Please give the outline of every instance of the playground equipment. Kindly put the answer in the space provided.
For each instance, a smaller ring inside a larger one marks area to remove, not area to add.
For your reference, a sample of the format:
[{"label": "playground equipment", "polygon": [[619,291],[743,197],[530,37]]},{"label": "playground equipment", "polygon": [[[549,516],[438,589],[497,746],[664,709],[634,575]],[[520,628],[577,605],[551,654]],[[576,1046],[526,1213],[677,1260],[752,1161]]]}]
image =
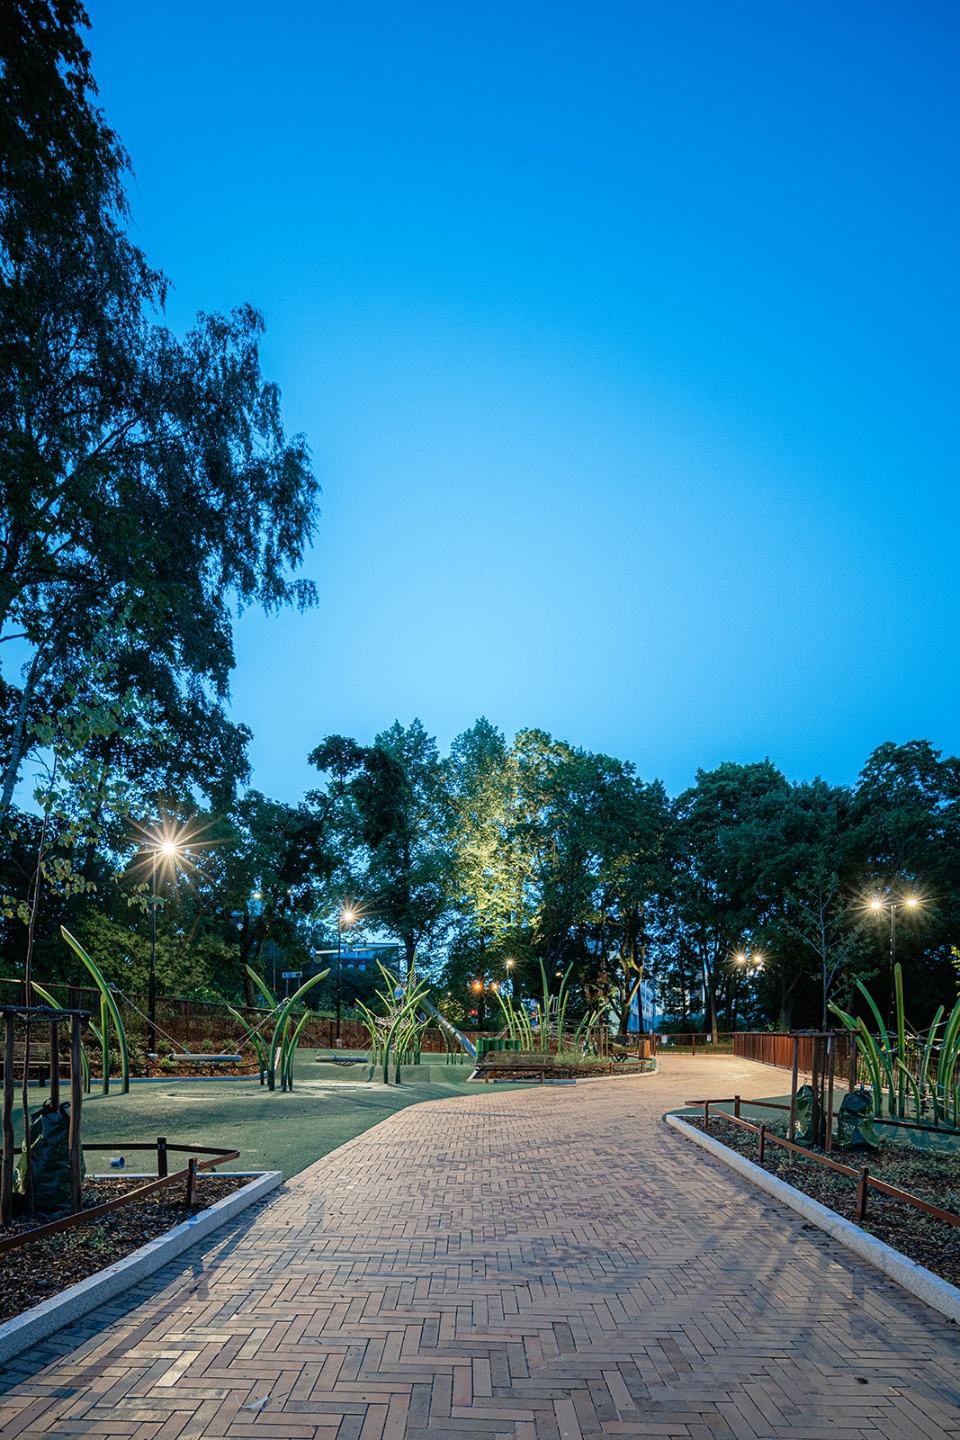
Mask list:
[{"label": "playground equipment", "polygon": [[461,1047],[471,1059],[477,1059],[477,1050],[470,1040],[439,1011],[426,996],[422,995],[418,1002],[420,1010],[437,1023],[443,1034]]},{"label": "playground equipment", "polygon": [[[109,1094],[110,1072],[109,1048],[110,1024],[114,1026],[121,1059],[121,1093],[128,1093],[130,1080],[129,1069],[129,1054],[124,1026],[110,986],[92,959],[76,939],[62,926],[61,935],[92,976],[100,993],[100,1026],[97,1035],[102,1050],[102,1090],[104,1094]],[[89,1064],[86,1072],[89,1083]]]},{"label": "playground equipment", "polygon": [[[245,1043],[253,1043],[262,1081],[273,1091],[279,1073],[281,1091],[292,1090],[294,1058],[299,1036],[309,1015],[308,1009],[293,1025],[295,1005],[330,973],[328,968],[312,977],[280,1004],[272,994],[265,981],[247,966],[248,973],[271,1006],[270,1012],[258,1025],[252,1026],[231,1006],[226,1006],[245,1032]],[[110,1082],[110,1026],[114,1030],[121,1057],[121,1092],[128,1093],[130,1084],[128,1043],[116,996],[121,997],[141,1018],[148,1019],[132,1000],[105,978],[90,955],[66,929],[61,927],[63,937],[93,978],[100,993],[100,1027],[90,1026],[102,1052],[102,1090],[108,1095]],[[238,1062],[243,1058],[239,1051],[214,1054],[186,1050],[160,1027],[155,1027],[175,1048],[168,1058],[175,1062],[202,1064]],[[81,1056],[85,1089],[90,1088],[90,1068],[86,1053]],[[62,1009],[49,993],[34,983],[34,988],[56,1010]],[[269,1047],[259,1031],[274,1021]]]},{"label": "playground equipment", "polygon": [[[294,1025],[293,1008],[310,990],[329,975],[329,968],[312,977],[281,1003],[276,1000],[266,982],[251,967],[245,966],[247,973],[271,1006],[271,1012],[258,1026],[252,1026],[232,1007],[227,1007],[243,1027],[257,1054],[261,1083],[265,1080],[270,1091],[276,1089],[276,1078],[279,1073],[281,1092],[293,1090],[295,1053],[301,1032],[310,1014],[307,1009]],[[268,1048],[259,1031],[275,1016],[275,1024]]]},{"label": "playground equipment", "polygon": [[381,973],[386,983],[386,991],[376,992],[386,1008],[386,1015],[377,1016],[362,1004],[357,1003],[370,1039],[372,1064],[376,1067],[382,1065],[384,1083],[389,1083],[391,1059],[395,1068],[395,1082],[400,1084],[402,1064],[411,1058],[418,1065],[420,1058],[420,1039],[430,1023],[437,1023],[447,1042],[459,1045],[472,1061],[476,1059],[477,1049],[462,1032],[440,1013],[429,999],[427,982],[417,980],[414,965],[405,981],[399,980],[397,974],[378,962]]}]

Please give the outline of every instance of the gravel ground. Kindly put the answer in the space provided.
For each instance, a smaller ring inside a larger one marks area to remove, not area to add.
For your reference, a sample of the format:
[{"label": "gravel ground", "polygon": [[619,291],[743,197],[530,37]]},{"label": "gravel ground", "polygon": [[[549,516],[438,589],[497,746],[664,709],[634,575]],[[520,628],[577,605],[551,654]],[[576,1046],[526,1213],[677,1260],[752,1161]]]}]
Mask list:
[{"label": "gravel ground", "polygon": [[[94,1221],[31,1243],[0,1255],[0,1322],[6,1321],[115,1262],[247,1183],[242,1176],[198,1176],[197,1204],[188,1208],[184,1202],[185,1182],[164,1189]],[[146,1182],[140,1179],[88,1179],[84,1186],[84,1205],[91,1206],[106,1202]],[[17,1221],[9,1233],[31,1228],[27,1221]]]},{"label": "gravel ground", "polygon": [[[960,1285],[960,1227],[936,1220],[913,1207],[871,1190],[862,1228],[952,1284]],[[856,1169],[866,1163],[871,1174],[943,1209],[960,1213],[960,1156],[926,1152],[884,1142],[878,1155],[834,1153],[831,1157]],[[765,1153],[764,1169],[851,1221],[855,1221],[856,1180],[818,1165],[815,1161],[769,1144]],[[711,1116],[708,1134],[757,1164],[757,1138],[718,1117]],[[685,1113],[682,1118],[694,1127],[703,1130],[702,1119]],[[780,1128],[785,1135],[785,1126],[768,1126],[768,1130]]]}]

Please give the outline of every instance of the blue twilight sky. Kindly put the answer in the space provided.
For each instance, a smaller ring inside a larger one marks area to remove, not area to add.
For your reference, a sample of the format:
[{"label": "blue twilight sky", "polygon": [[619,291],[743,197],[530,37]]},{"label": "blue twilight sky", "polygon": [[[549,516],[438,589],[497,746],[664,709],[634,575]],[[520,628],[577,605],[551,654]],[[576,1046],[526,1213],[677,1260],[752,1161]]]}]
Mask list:
[{"label": "blue twilight sky", "polygon": [[572,742],[626,758],[676,792],[703,766],[770,756],[791,776],[851,781],[875,744],[919,737],[958,750],[958,49],[960,10],[934,0],[674,0],[556,4],[299,0],[91,0],[91,46],[105,112],[132,154],[137,180],[131,196],[140,243],[173,280],[172,321],[249,300],[266,313],[265,370],[281,384],[288,429],[306,431],[324,489],[323,520],[308,566],[322,602],[313,614],[240,620],[233,713],[254,727],[254,783],[294,801],[313,779],[304,755],[331,731],[368,739],[394,720],[419,716],[444,746],[482,712],[507,732],[536,725]]}]

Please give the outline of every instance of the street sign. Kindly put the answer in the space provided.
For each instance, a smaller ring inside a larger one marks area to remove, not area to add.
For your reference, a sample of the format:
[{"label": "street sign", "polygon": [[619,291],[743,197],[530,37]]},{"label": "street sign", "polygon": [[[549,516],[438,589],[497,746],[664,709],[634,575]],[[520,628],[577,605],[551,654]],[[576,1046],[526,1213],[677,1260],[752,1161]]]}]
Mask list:
[{"label": "street sign", "polygon": [[302,977],[302,970],[297,970],[298,971],[281,972],[281,978],[286,979],[284,980],[293,978],[297,979]]}]

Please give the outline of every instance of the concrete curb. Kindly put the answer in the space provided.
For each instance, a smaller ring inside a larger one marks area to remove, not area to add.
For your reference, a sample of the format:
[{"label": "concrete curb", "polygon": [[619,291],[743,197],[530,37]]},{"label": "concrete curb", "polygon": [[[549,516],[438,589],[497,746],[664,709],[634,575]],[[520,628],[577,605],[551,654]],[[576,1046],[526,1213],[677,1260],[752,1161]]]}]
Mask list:
[{"label": "concrete curb", "polygon": [[0,1364],[7,1361],[138,1283],[280,1186],[282,1179],[281,1171],[261,1172],[248,1184],[133,1252],[123,1259],[0,1325]]},{"label": "concrete curb", "polygon": [[788,1206],[862,1258],[875,1266],[907,1290],[956,1323],[960,1323],[960,1288],[956,1287],[828,1208],[711,1137],[687,1124],[676,1115],[668,1114],[663,1117],[669,1126],[713,1155],[739,1174]]}]

